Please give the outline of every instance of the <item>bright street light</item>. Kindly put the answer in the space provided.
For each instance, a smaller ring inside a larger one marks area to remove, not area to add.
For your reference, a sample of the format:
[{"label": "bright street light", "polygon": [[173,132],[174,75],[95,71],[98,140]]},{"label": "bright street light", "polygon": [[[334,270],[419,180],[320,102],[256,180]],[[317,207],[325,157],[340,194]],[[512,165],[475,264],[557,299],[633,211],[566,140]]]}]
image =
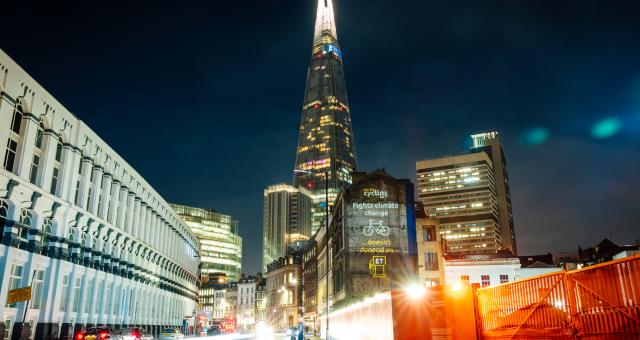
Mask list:
[{"label": "bright street light", "polygon": [[412,285],[406,288],[406,291],[409,296],[410,297],[415,300],[422,298],[426,291],[425,287],[421,286],[417,284],[412,284]]}]

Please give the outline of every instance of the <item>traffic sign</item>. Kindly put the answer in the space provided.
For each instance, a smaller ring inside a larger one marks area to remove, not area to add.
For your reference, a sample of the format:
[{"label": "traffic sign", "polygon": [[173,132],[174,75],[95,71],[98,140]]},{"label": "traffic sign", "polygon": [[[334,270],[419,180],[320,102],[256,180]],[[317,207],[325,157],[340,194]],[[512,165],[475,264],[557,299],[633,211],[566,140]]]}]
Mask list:
[{"label": "traffic sign", "polygon": [[11,304],[22,301],[30,300],[32,292],[31,291],[31,286],[26,286],[28,287],[19,288],[8,291],[7,304]]}]

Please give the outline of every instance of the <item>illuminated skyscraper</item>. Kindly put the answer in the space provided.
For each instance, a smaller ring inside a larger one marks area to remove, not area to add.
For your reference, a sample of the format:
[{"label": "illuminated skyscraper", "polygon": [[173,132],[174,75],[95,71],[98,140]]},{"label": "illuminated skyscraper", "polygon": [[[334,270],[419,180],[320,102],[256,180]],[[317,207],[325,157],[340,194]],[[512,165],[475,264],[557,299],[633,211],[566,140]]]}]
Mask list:
[{"label": "illuminated skyscraper", "polygon": [[517,250],[509,189],[509,183],[504,154],[497,133],[491,132],[471,135],[473,145],[469,153],[460,155],[420,161],[416,162],[418,191],[418,198],[424,205],[428,218],[437,218],[440,224],[440,233],[446,241],[447,251],[451,253],[493,253],[499,250],[509,250],[517,256]]},{"label": "illuminated skyscraper", "polygon": [[282,257],[287,257],[290,248],[296,248],[296,244],[305,244],[311,235],[312,221],[311,223],[312,197],[312,193],[303,188],[295,188],[286,184],[275,184],[267,187],[264,191],[263,250],[263,271],[266,272],[268,264]]},{"label": "illuminated skyscraper", "polygon": [[332,0],[319,0],[318,5],[313,44],[306,84],[296,158],[295,169],[307,171],[312,173],[297,172],[294,179],[294,187],[302,186],[314,192],[314,202],[313,233],[321,225],[325,196],[325,173],[328,173],[329,201],[333,202],[339,189],[351,183],[351,174],[356,166],[356,162],[351,121],[343,70],[342,55],[337,39],[334,11]]},{"label": "illuminated skyscraper", "polygon": [[205,209],[175,204],[170,204],[171,207],[190,228],[200,242],[200,255],[201,265],[200,274],[203,279],[211,274],[218,273],[224,273],[230,282],[235,282],[240,278],[242,257],[242,239],[238,234],[238,230],[237,221],[232,220],[231,216],[219,213],[212,209]]}]

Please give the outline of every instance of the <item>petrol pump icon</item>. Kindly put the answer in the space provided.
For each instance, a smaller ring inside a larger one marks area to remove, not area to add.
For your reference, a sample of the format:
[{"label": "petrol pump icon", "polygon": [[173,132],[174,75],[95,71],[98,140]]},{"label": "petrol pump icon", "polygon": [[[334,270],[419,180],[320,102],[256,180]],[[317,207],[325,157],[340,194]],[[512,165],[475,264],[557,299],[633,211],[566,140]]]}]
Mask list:
[{"label": "petrol pump icon", "polygon": [[386,256],[373,256],[369,262],[369,270],[372,277],[377,278],[386,278],[387,276],[385,268],[386,268]]}]

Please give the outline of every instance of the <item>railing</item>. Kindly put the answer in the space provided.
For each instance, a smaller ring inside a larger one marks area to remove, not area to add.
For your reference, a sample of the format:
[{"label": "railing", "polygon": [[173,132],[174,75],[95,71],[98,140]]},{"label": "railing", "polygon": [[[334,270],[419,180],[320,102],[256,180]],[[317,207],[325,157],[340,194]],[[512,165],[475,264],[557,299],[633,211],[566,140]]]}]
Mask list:
[{"label": "railing", "polygon": [[477,290],[477,320],[481,338],[490,339],[640,339],[640,255],[634,256],[578,270],[543,275],[494,287],[485,288]]}]

